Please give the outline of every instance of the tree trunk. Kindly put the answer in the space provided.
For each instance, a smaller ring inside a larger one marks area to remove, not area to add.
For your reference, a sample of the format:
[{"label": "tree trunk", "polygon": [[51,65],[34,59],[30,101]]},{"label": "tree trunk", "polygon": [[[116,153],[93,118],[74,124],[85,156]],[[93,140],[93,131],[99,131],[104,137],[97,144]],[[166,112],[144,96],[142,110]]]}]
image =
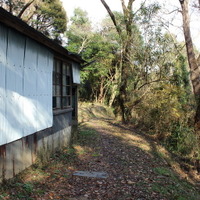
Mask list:
[{"label": "tree trunk", "polygon": [[29,6],[31,6],[31,4],[36,0],[31,0],[33,1],[29,1],[28,4],[27,2],[20,12],[17,17],[21,18],[24,12],[26,11]]},{"label": "tree trunk", "polygon": [[113,83],[112,81],[111,96],[109,100],[109,107],[112,107],[117,95],[118,95],[119,89],[118,90],[119,86],[120,74],[117,64],[115,68],[116,69],[115,73],[114,77],[115,76]]},{"label": "tree trunk", "polygon": [[99,103],[103,103],[103,102],[104,98],[103,100],[104,96],[104,82],[103,77],[101,80],[99,92],[98,101]]},{"label": "tree trunk", "polygon": [[125,42],[125,47],[122,49],[124,49],[122,55],[122,61],[121,78],[121,82],[119,91],[119,103],[121,110],[121,115],[123,124],[124,123],[130,120],[130,114],[129,109],[126,105],[127,101],[128,103],[129,97],[128,97],[129,95],[127,90],[128,86],[128,82],[127,79],[129,76],[129,70],[131,63],[129,61],[130,55],[130,51],[131,47],[130,46],[131,42],[130,41],[126,43]]},{"label": "tree trunk", "polygon": [[129,77],[129,73],[128,70],[131,64],[130,59],[130,55],[133,32],[132,34],[133,15],[132,10],[132,5],[135,0],[129,0],[127,6],[125,5],[125,1],[121,0],[122,7],[124,16],[123,15],[126,28],[126,30],[125,35],[121,28],[117,22],[114,14],[110,9],[105,0],[101,0],[102,3],[106,9],[112,21],[119,36],[121,43],[122,50],[121,55],[121,70],[120,68],[121,76],[121,80],[119,86],[119,94],[117,100],[118,100],[118,104],[120,108],[120,112],[122,122],[126,122],[130,117],[129,107],[126,107],[126,103],[128,99],[127,84],[128,84],[127,79]]},{"label": "tree trunk", "polygon": [[195,96],[197,105],[196,113],[195,118],[195,126],[198,132],[199,129],[200,131],[200,71],[198,67],[197,59],[195,57],[194,49],[191,35],[190,28],[190,20],[188,8],[188,4],[189,0],[179,0],[180,4],[181,4],[183,21],[183,28],[186,46],[187,52],[187,56],[190,69],[190,77],[193,89],[193,92]]}]

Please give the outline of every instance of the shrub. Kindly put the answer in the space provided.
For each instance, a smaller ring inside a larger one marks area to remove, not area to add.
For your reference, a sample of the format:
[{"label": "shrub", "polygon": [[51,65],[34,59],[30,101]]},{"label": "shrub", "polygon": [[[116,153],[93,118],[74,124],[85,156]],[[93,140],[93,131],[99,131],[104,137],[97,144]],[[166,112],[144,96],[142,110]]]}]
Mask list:
[{"label": "shrub", "polygon": [[133,113],[134,116],[137,116],[137,122],[145,128],[150,134],[154,135],[157,139],[166,144],[168,148],[172,151],[182,155],[190,154],[193,149],[197,147],[197,138],[194,132],[193,128],[194,110],[195,112],[194,105],[195,107],[194,99],[186,94],[185,90],[180,87],[170,84],[163,84],[156,88],[152,88],[150,93],[134,108]]}]

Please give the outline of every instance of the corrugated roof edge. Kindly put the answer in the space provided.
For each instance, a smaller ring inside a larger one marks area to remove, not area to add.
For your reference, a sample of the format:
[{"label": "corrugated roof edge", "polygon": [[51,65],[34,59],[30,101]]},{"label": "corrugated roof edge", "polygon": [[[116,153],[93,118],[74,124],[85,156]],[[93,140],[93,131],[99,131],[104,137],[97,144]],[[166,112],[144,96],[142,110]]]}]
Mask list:
[{"label": "corrugated roof edge", "polygon": [[84,63],[85,61],[78,54],[74,54],[70,52],[66,49],[49,38],[45,36],[45,35],[33,28],[23,21],[17,17],[8,12],[4,9],[0,7],[0,22],[12,28],[29,37],[42,44],[65,57],[66,57],[76,62],[80,63]]}]

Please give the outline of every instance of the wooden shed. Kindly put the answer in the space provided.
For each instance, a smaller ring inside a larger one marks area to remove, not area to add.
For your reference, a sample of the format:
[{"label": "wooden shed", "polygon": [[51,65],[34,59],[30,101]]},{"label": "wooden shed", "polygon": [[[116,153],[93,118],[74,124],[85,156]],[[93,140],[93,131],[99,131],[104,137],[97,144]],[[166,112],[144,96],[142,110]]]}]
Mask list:
[{"label": "wooden shed", "polygon": [[71,53],[61,46],[54,42],[19,19],[0,7],[0,180],[10,178],[32,164],[35,160],[38,152],[49,153],[60,147],[65,146],[69,143],[72,131],[72,124],[77,122],[77,88],[80,83],[80,70],[83,60],[78,56]]}]

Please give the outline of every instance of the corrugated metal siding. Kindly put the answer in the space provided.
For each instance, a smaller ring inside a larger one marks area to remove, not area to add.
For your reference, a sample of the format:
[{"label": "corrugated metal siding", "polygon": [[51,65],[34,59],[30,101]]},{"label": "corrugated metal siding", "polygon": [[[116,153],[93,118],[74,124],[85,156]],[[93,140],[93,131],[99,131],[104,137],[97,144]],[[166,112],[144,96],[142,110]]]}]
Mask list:
[{"label": "corrugated metal siding", "polygon": [[6,119],[5,123],[6,127],[6,133],[9,133],[6,135],[7,139],[7,143],[8,142],[19,139],[23,133],[23,129],[22,124],[21,122],[23,118],[21,110],[22,106],[21,101],[23,93],[23,62],[24,52],[25,38],[10,30],[8,32],[7,44],[6,67],[6,83],[5,88],[6,96],[5,101],[6,99],[6,105],[5,109],[6,113]]},{"label": "corrugated metal siding", "polygon": [[80,84],[80,64],[73,62],[72,65],[73,80],[73,83]]},{"label": "corrugated metal siding", "polygon": [[17,32],[0,25],[0,145],[14,141],[23,137],[52,126],[53,121],[52,108],[52,80],[53,56],[50,51],[32,40],[25,37]]},{"label": "corrugated metal siding", "polygon": [[5,91],[5,75],[6,67],[5,69],[6,62],[6,58],[7,40],[7,31],[4,27],[0,25],[0,77],[0,113],[0,140],[1,144],[7,143],[6,142],[6,138],[3,133],[5,132],[5,120],[6,122],[5,115],[5,105],[6,101],[5,100],[6,96]]}]

